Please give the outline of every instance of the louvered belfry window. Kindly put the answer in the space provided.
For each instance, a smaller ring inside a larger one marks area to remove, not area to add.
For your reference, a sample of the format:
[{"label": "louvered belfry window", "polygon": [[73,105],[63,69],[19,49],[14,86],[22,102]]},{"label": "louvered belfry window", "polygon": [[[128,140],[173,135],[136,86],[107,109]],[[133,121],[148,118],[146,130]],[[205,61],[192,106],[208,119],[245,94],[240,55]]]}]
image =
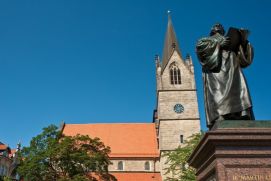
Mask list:
[{"label": "louvered belfry window", "polygon": [[174,64],[170,67],[170,80],[172,85],[182,84],[181,83],[181,74],[180,69],[176,66],[178,65]]}]

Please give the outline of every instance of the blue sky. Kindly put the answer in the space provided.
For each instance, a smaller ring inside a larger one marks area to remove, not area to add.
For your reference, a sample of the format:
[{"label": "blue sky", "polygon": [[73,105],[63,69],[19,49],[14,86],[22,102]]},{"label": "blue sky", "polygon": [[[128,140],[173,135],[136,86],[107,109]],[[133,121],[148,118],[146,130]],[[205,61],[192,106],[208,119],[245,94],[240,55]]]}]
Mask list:
[{"label": "blue sky", "polygon": [[156,105],[155,80],[155,69],[154,58],[155,54],[162,55],[163,44],[167,22],[167,10],[171,10],[173,23],[183,55],[191,54],[195,68],[202,128],[206,130],[203,103],[203,95],[201,69],[195,54],[195,43],[200,37],[208,35],[211,26],[217,22],[221,22],[227,30],[230,26],[247,28],[251,30],[250,40],[255,49],[255,58],[253,64],[244,71],[250,88],[256,119],[261,120],[267,120],[271,118],[270,101],[271,78],[270,74],[271,64],[270,58],[271,8],[271,1],[267,0],[228,1],[164,0],[116,0],[112,1],[96,0],[50,0],[44,1],[31,0],[27,1],[0,1],[0,136],[0,141],[8,144],[13,148],[20,139],[26,146],[32,137],[40,133],[42,128],[51,124],[59,125],[62,119],[68,123],[128,122],[152,122],[152,112]]}]

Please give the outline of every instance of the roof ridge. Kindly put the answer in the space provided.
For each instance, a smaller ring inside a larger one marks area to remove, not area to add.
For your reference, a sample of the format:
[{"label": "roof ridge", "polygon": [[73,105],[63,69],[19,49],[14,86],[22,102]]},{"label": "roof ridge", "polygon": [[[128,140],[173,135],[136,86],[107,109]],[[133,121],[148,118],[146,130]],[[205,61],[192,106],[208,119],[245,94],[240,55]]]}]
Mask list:
[{"label": "roof ridge", "polygon": [[98,124],[102,125],[107,124],[105,125],[110,125],[117,124],[115,125],[120,124],[150,124],[150,125],[155,123],[149,122],[150,123],[136,122],[128,122],[126,123],[64,123],[67,125],[88,125],[86,124],[91,125],[100,125]]}]

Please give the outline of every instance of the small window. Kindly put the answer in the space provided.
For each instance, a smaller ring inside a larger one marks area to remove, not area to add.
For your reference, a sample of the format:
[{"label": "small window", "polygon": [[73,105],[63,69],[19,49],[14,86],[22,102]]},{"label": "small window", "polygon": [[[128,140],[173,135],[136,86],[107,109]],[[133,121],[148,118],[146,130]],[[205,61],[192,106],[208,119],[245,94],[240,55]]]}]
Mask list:
[{"label": "small window", "polygon": [[187,170],[186,169],[185,163],[182,163],[181,166],[181,170],[183,171]]},{"label": "small window", "polygon": [[181,74],[180,70],[174,62],[172,66],[171,64],[170,71],[170,81],[172,85],[182,84],[181,83]]},{"label": "small window", "polygon": [[184,136],[182,135],[180,135],[180,143],[184,143]]},{"label": "small window", "polygon": [[119,161],[118,164],[118,170],[124,170],[123,161]]},{"label": "small window", "polygon": [[149,171],[150,169],[150,162],[148,161],[146,161],[144,166],[145,170]]}]

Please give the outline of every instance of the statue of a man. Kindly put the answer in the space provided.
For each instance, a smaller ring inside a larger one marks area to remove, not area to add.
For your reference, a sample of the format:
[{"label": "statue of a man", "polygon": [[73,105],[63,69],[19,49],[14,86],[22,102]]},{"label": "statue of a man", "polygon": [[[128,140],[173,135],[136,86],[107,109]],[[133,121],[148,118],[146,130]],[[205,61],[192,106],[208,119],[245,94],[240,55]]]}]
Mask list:
[{"label": "statue of a man", "polygon": [[212,28],[209,37],[204,37],[197,42],[196,49],[197,54],[202,67],[204,88],[205,104],[205,109],[207,122],[207,126],[211,129],[215,123],[221,120],[254,120],[254,117],[252,109],[252,104],[248,88],[242,69],[250,65],[253,59],[253,49],[247,38],[248,31],[241,29],[234,29],[240,36],[240,42],[236,41],[236,36],[229,37],[229,31],[228,36],[224,36],[225,32],[223,26],[220,24],[215,24]]}]

